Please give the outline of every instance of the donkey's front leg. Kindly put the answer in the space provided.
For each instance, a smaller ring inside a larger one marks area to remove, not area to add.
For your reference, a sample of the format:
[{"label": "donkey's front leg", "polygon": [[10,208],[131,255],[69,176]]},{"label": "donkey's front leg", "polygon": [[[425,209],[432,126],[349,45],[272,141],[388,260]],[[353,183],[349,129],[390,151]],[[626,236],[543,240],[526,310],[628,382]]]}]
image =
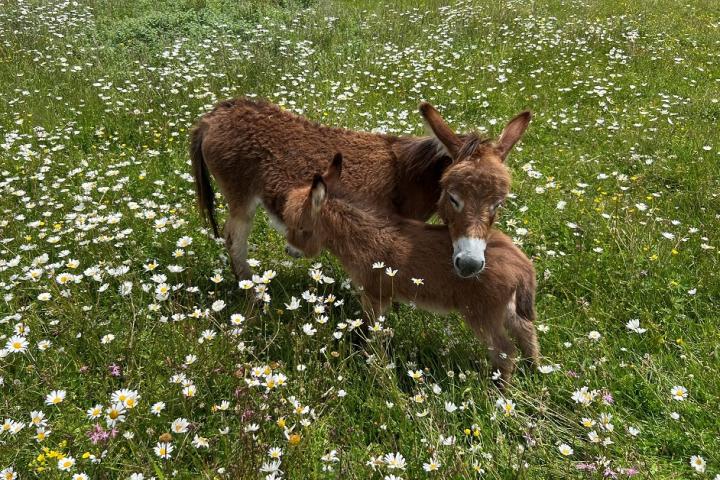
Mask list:
[{"label": "donkey's front leg", "polygon": [[[515,346],[505,330],[506,310],[505,305],[501,308],[497,308],[480,312],[469,312],[465,314],[465,318],[477,336],[485,340],[488,348],[488,352],[491,362],[494,380],[500,389],[504,388],[511,378],[514,367],[513,357],[515,352]],[[499,377],[496,377],[496,372],[499,372]]]},{"label": "donkey's front leg", "polygon": [[224,233],[226,244],[230,257],[232,268],[235,275],[238,280],[242,280],[251,278],[252,274],[250,267],[247,261],[248,247],[248,238],[252,229],[252,223],[256,207],[256,203],[251,203],[239,207],[231,208],[230,215],[227,220],[224,227]]},{"label": "donkey's front leg", "polygon": [[364,322],[362,330],[367,335],[373,328],[377,322],[378,318],[383,315],[387,308],[391,303],[390,299],[384,299],[378,296],[372,295],[367,292],[363,292],[361,296],[361,302],[364,314]]},{"label": "donkey's front leg", "polygon": [[361,304],[367,320],[374,323],[378,317],[382,316],[390,302],[384,301],[380,297],[363,292],[361,296]]}]

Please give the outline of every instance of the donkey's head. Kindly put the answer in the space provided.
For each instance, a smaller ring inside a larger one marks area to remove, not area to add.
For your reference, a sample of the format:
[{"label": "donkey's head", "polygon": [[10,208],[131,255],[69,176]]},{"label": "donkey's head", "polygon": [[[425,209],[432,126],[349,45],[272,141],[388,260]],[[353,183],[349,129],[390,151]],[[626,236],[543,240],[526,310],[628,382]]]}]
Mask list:
[{"label": "donkey's head", "polygon": [[342,167],[342,155],[337,153],[326,171],[323,175],[316,174],[311,185],[295,188],[289,192],[283,212],[283,218],[287,227],[286,238],[289,245],[301,251],[305,256],[312,257],[318,255],[324,246],[326,235],[319,220],[328,195],[329,189],[334,188],[339,181]]},{"label": "donkey's head", "polygon": [[496,141],[483,140],[472,134],[461,138],[451,130],[434,107],[428,103],[421,103],[420,112],[439,145],[453,161],[443,174],[440,182],[442,189],[437,212],[448,227],[453,243],[453,263],[458,276],[467,277],[479,274],[485,266],[486,239],[494,221],[498,209],[502,204],[510,189],[511,177],[505,161],[514,144],[521,138],[531,120],[531,114],[528,110],[512,118]]}]

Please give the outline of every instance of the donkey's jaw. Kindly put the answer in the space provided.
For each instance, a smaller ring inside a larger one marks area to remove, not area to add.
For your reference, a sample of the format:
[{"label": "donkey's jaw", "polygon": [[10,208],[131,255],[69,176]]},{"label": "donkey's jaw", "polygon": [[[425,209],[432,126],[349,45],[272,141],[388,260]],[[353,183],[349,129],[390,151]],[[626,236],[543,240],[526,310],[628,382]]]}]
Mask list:
[{"label": "donkey's jaw", "polygon": [[484,239],[463,236],[453,242],[453,264],[457,274],[461,277],[466,278],[477,275],[482,272],[485,266],[485,251],[487,244]]}]

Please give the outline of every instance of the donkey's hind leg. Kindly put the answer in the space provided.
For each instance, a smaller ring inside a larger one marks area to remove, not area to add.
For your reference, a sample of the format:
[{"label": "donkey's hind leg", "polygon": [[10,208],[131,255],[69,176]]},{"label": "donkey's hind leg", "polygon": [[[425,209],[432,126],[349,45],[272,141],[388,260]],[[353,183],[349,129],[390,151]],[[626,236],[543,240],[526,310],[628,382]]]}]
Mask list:
[{"label": "donkey's hind leg", "polygon": [[515,340],[522,353],[524,359],[529,360],[535,365],[538,365],[540,356],[536,330],[532,320],[524,318],[517,312],[516,304],[516,293],[514,293],[507,305],[505,316],[505,327],[510,334]]},{"label": "donkey's hind leg", "polygon": [[250,279],[252,275],[247,259],[248,249],[248,238],[251,231],[254,214],[257,206],[257,202],[251,201],[244,205],[238,206],[231,206],[230,210],[230,214],[224,226],[224,233],[226,244],[229,253],[233,271],[238,280]]},{"label": "donkey's hind leg", "polygon": [[524,358],[530,360],[532,364],[537,366],[539,364],[540,352],[535,326],[532,322],[519,316],[514,310],[509,309],[507,313],[505,325],[507,329],[516,341],[521,351]]}]

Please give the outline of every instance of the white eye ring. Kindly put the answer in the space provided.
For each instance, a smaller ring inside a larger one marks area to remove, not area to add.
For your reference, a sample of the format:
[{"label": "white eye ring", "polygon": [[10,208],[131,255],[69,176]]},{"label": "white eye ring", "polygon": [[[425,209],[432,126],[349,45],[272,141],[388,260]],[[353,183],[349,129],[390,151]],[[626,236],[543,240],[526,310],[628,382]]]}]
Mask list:
[{"label": "white eye ring", "polygon": [[459,212],[463,209],[464,204],[463,204],[462,200],[454,194],[452,193],[448,193],[448,198],[454,209]]}]

